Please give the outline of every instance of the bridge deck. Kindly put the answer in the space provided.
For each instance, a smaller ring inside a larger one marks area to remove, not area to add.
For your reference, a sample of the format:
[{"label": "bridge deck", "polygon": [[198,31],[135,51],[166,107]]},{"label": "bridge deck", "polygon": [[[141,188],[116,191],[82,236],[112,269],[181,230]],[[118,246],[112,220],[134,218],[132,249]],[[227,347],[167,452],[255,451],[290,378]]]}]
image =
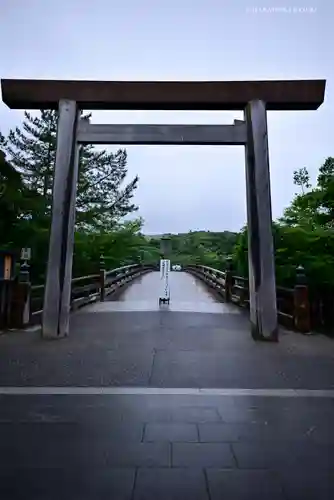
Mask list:
[{"label": "bridge deck", "polygon": [[186,272],[170,272],[170,279],[171,300],[169,305],[159,307],[160,276],[160,272],[153,272],[140,277],[115,300],[111,297],[108,302],[102,303],[96,303],[84,310],[85,313],[91,312],[134,311],[156,311],[163,310],[183,312],[224,313],[231,313],[238,314],[241,312],[232,305],[224,304],[209,291],[205,284]]},{"label": "bridge deck", "polygon": [[[38,331],[10,333],[0,337],[0,498],[16,498],[89,500],[93,498],[127,500],[186,499],[199,500],[238,499],[327,500],[334,497],[334,342],[323,336],[308,337],[282,330],[280,344],[254,343],[250,336],[247,316],[218,303],[193,277],[172,273],[172,301],[174,310],[156,307],[157,274],[152,273],[130,286],[118,300],[86,307],[72,316],[70,337],[57,342],[41,340]],[[133,305],[138,297],[140,306]]]}]

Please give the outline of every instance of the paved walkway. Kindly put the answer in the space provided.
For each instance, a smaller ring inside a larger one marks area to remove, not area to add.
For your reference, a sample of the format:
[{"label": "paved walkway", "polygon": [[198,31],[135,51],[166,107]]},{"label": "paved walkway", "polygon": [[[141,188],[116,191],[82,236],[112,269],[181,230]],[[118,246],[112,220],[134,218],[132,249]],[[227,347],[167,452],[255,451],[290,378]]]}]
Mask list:
[{"label": "paved walkway", "polygon": [[[217,301],[202,285],[184,273],[172,273],[172,307],[157,307],[156,294],[157,274],[151,273],[130,287],[119,300],[98,304],[83,309],[72,316],[70,337],[56,342],[40,340],[39,331],[11,333],[0,337],[0,497],[4,499],[115,499],[119,500],[236,499],[330,499],[334,497],[334,341],[322,336],[309,337],[281,330],[280,344],[255,343],[250,336],[247,316]],[[134,305],[138,297],[141,305]]]}]

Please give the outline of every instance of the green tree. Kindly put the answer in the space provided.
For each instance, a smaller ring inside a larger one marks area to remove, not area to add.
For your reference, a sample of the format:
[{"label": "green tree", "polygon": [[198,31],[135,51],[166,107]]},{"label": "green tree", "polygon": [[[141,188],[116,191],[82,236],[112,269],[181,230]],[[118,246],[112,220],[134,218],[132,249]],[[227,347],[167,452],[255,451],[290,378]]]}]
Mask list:
[{"label": "green tree", "polygon": [[304,194],[305,190],[311,187],[310,182],[309,184],[310,178],[309,173],[307,169],[304,167],[300,169],[293,172],[293,180],[295,185],[300,186],[303,194]]},{"label": "green tree", "polygon": [[[77,199],[77,227],[81,227],[87,230],[96,230],[112,228],[115,221],[138,209],[132,202],[133,195],[138,183],[138,176],[131,180],[128,184],[124,184],[127,173],[127,155],[126,150],[119,149],[116,153],[111,153],[104,150],[98,151],[89,145],[81,147]],[[17,127],[9,132],[8,137],[1,139],[2,148],[8,153],[10,162],[21,174],[27,186],[43,196],[43,203],[33,216],[45,225],[49,224],[51,205],[53,178],[56,150],[57,111],[42,110],[39,116],[33,116],[25,111],[25,118],[21,128]]]},{"label": "green tree", "polygon": [[289,206],[284,210],[283,215],[279,220],[281,224],[293,227],[302,226],[311,229],[316,228],[319,224],[318,210],[319,200],[319,191],[316,189],[304,194],[296,195]]},{"label": "green tree", "polygon": [[[238,234],[227,231],[223,232],[197,231],[190,231],[187,233],[182,233],[170,235],[172,249],[170,257],[172,264],[179,264],[183,265],[192,264],[201,264],[220,269],[225,268],[226,257],[232,252]],[[154,255],[159,254],[160,244],[160,237],[148,238],[147,244],[154,251]]]},{"label": "green tree", "polygon": [[317,202],[317,212],[319,224],[324,227],[333,229],[334,225],[334,157],[328,157],[320,168],[317,180],[318,191],[315,193]]},{"label": "green tree", "polygon": [[0,244],[3,246],[20,246],[22,239],[32,233],[32,215],[38,208],[43,198],[35,191],[26,186],[20,173],[6,159],[4,153],[0,150],[0,211],[1,215],[0,220]]},{"label": "green tree", "polygon": [[[316,187],[306,192],[305,189],[310,187],[306,168],[294,172],[294,183],[304,187],[304,192],[295,196],[290,205],[284,211],[283,217],[273,224],[273,233],[275,253],[276,278],[278,285],[293,286],[295,282],[296,267],[302,264],[307,274],[311,290],[316,290],[324,286],[330,287],[334,285],[334,237],[333,233],[334,219],[334,158],[328,157],[319,170]],[[248,272],[248,249],[247,226],[240,233],[233,255],[234,265],[238,273],[247,276]]]},{"label": "green tree", "polygon": [[[318,227],[327,228],[334,228],[334,157],[329,157],[320,168],[318,174],[316,187],[309,191],[295,196],[290,206],[286,208],[280,221],[282,224],[292,226],[302,226],[313,230]],[[308,181],[308,176],[307,171],[303,173],[301,168],[299,178],[294,172],[294,180],[297,184],[305,187],[309,186]]]},{"label": "green tree", "polygon": [[[106,268],[111,269],[130,264],[139,263],[143,261],[149,263],[158,262],[159,256],[147,255],[147,239],[141,234],[141,230],[143,223],[142,218],[117,224],[112,231],[94,232],[77,231],[75,234],[75,249],[73,271],[76,276],[86,275],[97,272],[101,252],[104,256]],[[146,250],[146,258],[142,259],[145,255]]]},{"label": "green tree", "polygon": [[[1,216],[0,243],[17,250],[23,247],[32,247],[31,276],[34,283],[43,282],[48,253],[49,232],[52,198],[52,190],[56,147],[57,113],[53,111],[41,111],[37,117],[26,112],[22,126],[10,131],[7,138],[0,134],[0,146],[7,154],[8,162],[2,163],[0,183],[2,195],[0,202]],[[76,228],[80,234],[75,236],[75,246],[81,244],[80,249],[75,248],[75,253],[80,254],[78,269],[93,268],[95,273],[98,268],[98,260],[93,259],[91,249],[82,250],[83,240],[87,247],[93,243],[83,234],[91,232],[104,234],[108,231],[121,231],[120,224],[122,217],[138,209],[131,201],[138,182],[137,176],[126,185],[127,163],[126,151],[120,149],[115,154],[104,151],[98,151],[89,145],[81,148],[78,182]]]},{"label": "green tree", "polygon": [[13,227],[17,219],[20,212],[23,186],[20,174],[15,169],[15,168],[6,161],[4,152],[0,151],[0,211],[1,215],[0,220],[0,244],[8,243],[12,237]]}]

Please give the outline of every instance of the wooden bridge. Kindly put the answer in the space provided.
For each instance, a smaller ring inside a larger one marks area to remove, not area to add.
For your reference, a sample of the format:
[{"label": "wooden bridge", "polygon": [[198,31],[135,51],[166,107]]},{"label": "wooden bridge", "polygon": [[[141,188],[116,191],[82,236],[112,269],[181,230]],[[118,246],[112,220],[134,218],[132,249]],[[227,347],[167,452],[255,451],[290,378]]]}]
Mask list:
[{"label": "wooden bridge", "polygon": [[[115,300],[123,289],[135,281],[129,292],[122,296],[122,300],[117,307],[126,302],[128,307],[132,306],[136,310],[157,310],[158,305],[159,277],[156,264],[133,264],[110,270],[104,270],[104,262],[102,258],[99,273],[72,279],[71,308],[74,310],[96,301]],[[198,307],[202,307],[203,297],[205,304],[209,303],[206,297],[211,296],[211,304],[215,303],[219,310],[223,309],[222,303],[235,305],[237,307],[247,309],[249,304],[248,278],[234,275],[230,269],[224,271],[201,265],[190,265],[185,267],[182,273],[172,272],[172,298],[169,310],[189,310],[198,311]],[[12,289],[7,291],[6,298],[2,299],[8,303],[3,306],[0,321],[1,328],[20,328],[33,324],[37,324],[41,321],[43,308],[44,285],[32,285],[26,275],[27,271],[23,270],[23,280],[21,272],[21,280],[2,284]],[[294,288],[276,287],[278,318],[280,323],[288,328],[304,333],[310,333],[313,326],[318,326],[312,323],[312,316],[310,312],[310,302],[302,266],[296,270],[296,284]],[[152,273],[143,281],[138,289],[138,277],[148,273]],[[199,287],[198,280],[205,283],[205,287]],[[189,274],[197,279],[190,279]],[[195,287],[188,284],[193,283]],[[210,308],[207,304],[208,312]]]}]

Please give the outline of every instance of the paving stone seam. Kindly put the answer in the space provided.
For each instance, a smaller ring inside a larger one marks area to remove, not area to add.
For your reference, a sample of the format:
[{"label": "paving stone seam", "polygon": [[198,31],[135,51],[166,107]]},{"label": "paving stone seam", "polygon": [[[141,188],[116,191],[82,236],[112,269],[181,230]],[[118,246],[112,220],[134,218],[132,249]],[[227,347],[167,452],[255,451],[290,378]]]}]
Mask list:
[{"label": "paving stone seam", "polygon": [[238,469],[240,468],[238,460],[236,454],[232,445],[232,443],[229,443],[229,447],[234,460],[236,465],[237,470]]},{"label": "paving stone seam", "polygon": [[148,385],[151,386],[153,376],[154,372],[155,361],[156,359],[157,351],[155,348],[152,350],[153,354],[152,363],[150,373],[148,380]]},{"label": "paving stone seam", "polygon": [[131,493],[130,500],[134,500],[135,495],[135,491],[137,482],[138,472],[139,467],[136,467],[135,470],[134,476],[132,489]]},{"label": "paving stone seam", "polygon": [[205,483],[206,492],[208,497],[208,500],[211,500],[211,494],[209,480],[206,468],[203,468],[204,479]]},{"label": "paving stone seam", "polygon": [[145,436],[147,423],[143,423],[142,434],[141,438],[141,442],[145,442]]}]

